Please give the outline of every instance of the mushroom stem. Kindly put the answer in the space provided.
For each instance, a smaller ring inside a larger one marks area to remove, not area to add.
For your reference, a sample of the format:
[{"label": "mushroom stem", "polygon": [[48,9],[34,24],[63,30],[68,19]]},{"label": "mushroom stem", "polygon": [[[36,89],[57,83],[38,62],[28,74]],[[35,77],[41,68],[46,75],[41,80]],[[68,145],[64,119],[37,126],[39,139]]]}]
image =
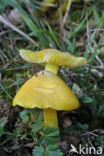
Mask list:
[{"label": "mushroom stem", "polygon": [[51,73],[57,74],[58,68],[58,66],[53,64],[48,64],[48,62],[45,66],[45,70],[48,71],[53,72]]},{"label": "mushroom stem", "polygon": [[54,127],[58,128],[58,125],[57,114],[56,110],[49,108],[45,109],[44,110],[44,126],[47,127],[47,126],[50,127]]},{"label": "mushroom stem", "polygon": [[[57,128],[58,127],[58,123],[57,114],[56,110],[49,108],[45,109],[44,110],[44,126],[47,127],[47,126],[50,127],[56,127]],[[51,72],[55,74],[57,74],[58,69],[58,65],[57,67],[56,65],[47,63],[45,66],[45,70]]]}]

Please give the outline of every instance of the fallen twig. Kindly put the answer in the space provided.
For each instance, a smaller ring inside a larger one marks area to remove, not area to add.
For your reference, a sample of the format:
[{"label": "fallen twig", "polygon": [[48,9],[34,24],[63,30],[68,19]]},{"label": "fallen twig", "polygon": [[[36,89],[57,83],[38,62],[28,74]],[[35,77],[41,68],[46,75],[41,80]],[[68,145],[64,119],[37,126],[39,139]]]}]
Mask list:
[{"label": "fallen twig", "polygon": [[69,0],[68,3],[65,15],[64,16],[60,29],[61,30],[62,30],[66,22],[68,14],[69,11],[71,6],[72,0]]}]

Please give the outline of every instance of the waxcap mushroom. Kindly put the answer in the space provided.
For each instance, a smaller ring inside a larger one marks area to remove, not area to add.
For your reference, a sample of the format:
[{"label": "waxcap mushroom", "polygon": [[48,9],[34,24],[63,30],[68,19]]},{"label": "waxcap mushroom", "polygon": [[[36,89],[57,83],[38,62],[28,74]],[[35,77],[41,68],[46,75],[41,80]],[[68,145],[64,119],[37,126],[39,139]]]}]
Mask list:
[{"label": "waxcap mushroom", "polygon": [[26,82],[25,83],[20,89],[16,95],[13,101],[13,106],[18,105],[27,108],[32,108],[37,107],[43,109],[51,108],[57,110],[72,110],[78,107],[79,105],[79,103],[77,99],[70,89],[65,83],[63,80],[62,80],[56,75],[50,72],[46,71],[40,71],[33,76]]},{"label": "waxcap mushroom", "polygon": [[45,66],[45,71],[42,71],[38,73],[26,82],[20,89],[15,97],[13,101],[13,106],[18,105],[27,108],[33,108],[35,107],[42,108],[44,113],[44,126],[54,127],[58,127],[57,113],[56,110],[72,110],[78,107],[79,103],[77,99],[70,89],[57,75],[58,67],[60,66],[67,67],[71,68],[81,66],[87,63],[86,59],[82,57],[75,57],[68,53],[59,51],[54,49],[47,49],[35,52],[29,50],[25,50],[21,49],[20,52],[21,57],[25,60],[32,63],[37,63],[41,64]]},{"label": "waxcap mushroom", "polygon": [[82,57],[78,57],[74,56],[67,52],[62,52],[55,49],[46,49],[38,51],[33,52],[33,51],[21,49],[20,52],[19,50],[21,56],[24,60],[32,63],[47,64],[53,64],[57,66],[70,67],[68,68],[78,67],[83,65],[87,63],[87,62],[86,58]]}]

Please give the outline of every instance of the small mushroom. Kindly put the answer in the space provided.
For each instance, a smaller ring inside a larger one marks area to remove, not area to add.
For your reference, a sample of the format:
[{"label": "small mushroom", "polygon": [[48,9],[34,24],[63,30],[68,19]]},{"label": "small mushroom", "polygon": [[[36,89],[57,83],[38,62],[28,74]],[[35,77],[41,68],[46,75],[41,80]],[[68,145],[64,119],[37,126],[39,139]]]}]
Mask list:
[{"label": "small mushroom", "polygon": [[51,49],[45,49],[47,50],[42,50],[38,52],[34,52],[27,50],[20,50],[20,53],[23,59],[29,62],[42,64],[45,65],[45,71],[41,71],[39,72],[27,81],[20,89],[16,95],[13,101],[13,106],[18,105],[27,108],[32,108],[36,107],[40,108],[44,110],[44,124],[45,126],[54,127],[58,127],[57,114],[56,110],[72,110],[78,107],[79,105],[78,99],[76,97],[72,92],[70,88],[66,85],[64,81],[59,78],[56,74],[59,66],[70,67],[75,67],[83,65],[87,63],[86,59],[82,57],[75,57],[68,53],[64,53],[57,50]]},{"label": "small mushroom", "polygon": [[72,68],[81,66],[86,64],[87,62],[87,60],[86,59],[82,57],[78,57],[74,56],[67,52],[61,52],[55,49],[47,49],[34,52],[29,50],[25,50],[23,49],[19,51],[21,56],[24,60],[32,63],[36,63],[45,65],[45,70],[52,72],[56,74],[57,74],[58,67],[61,66],[68,68]]}]

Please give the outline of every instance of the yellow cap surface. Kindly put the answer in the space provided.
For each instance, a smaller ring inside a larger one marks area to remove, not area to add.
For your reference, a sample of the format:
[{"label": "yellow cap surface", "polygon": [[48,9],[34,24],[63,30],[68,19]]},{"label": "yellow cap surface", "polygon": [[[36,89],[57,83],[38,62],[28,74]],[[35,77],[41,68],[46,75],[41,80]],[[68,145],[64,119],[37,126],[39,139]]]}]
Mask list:
[{"label": "yellow cap surface", "polygon": [[69,53],[65,52],[61,52],[57,50],[53,49],[47,49],[34,52],[29,50],[26,50],[22,49],[21,51],[20,49],[20,54],[22,58],[26,61],[33,63],[46,64],[48,63],[53,64],[58,66],[69,67],[69,68],[78,67],[83,65],[87,63],[87,60],[86,59],[82,57],[78,57],[74,56]]},{"label": "yellow cap surface", "polygon": [[29,79],[20,89],[15,97],[13,101],[13,106],[18,105],[27,108],[32,108],[36,107],[44,109],[49,108],[55,109],[58,110],[72,110],[78,107],[79,105],[79,103],[77,99],[70,89],[65,83],[63,80],[62,80],[56,75],[50,72],[44,71],[40,71]]}]

